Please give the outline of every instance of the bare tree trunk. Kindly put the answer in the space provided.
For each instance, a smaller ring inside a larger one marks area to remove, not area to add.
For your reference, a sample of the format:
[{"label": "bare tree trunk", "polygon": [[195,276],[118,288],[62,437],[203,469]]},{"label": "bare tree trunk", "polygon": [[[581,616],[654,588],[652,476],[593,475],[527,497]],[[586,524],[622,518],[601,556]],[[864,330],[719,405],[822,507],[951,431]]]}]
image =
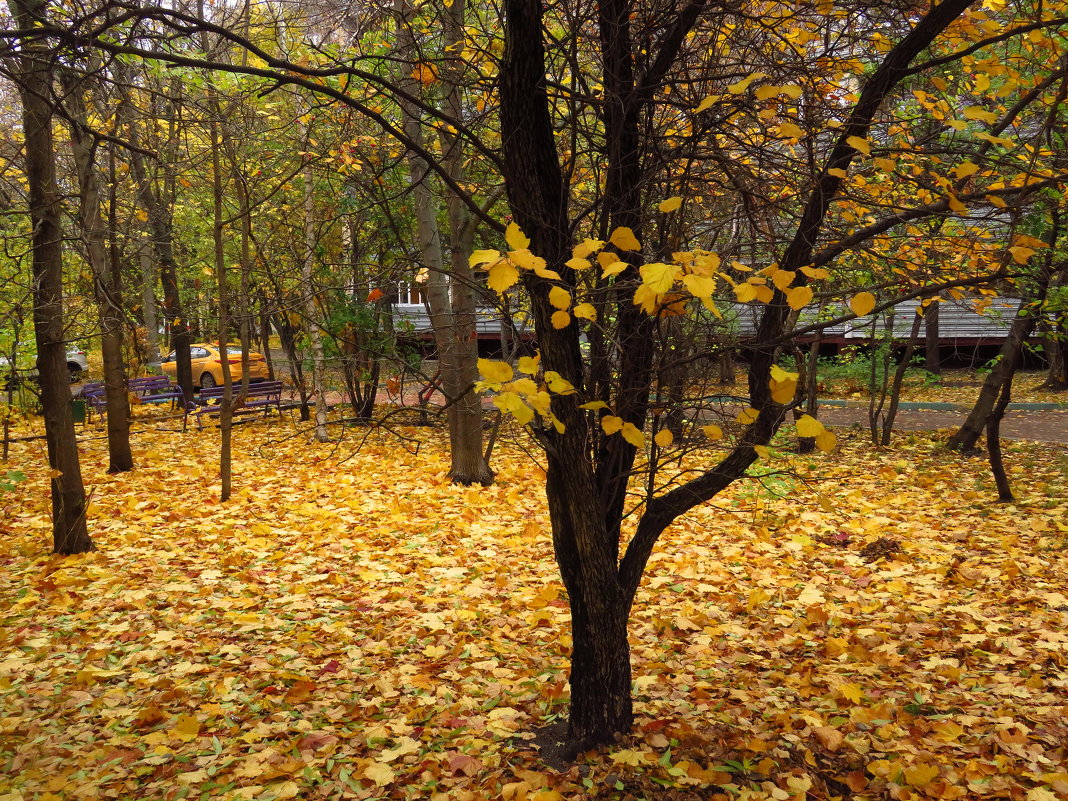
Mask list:
[{"label": "bare tree trunk", "polygon": [[305,251],[302,269],[305,331],[309,341],[312,359],[312,391],[315,403],[315,424],[314,441],[327,443],[330,439],[327,427],[328,411],[325,393],[325,362],[319,320],[321,316],[316,301],[317,294],[313,274],[316,245],[313,171],[308,159],[304,172],[304,217]]},{"label": "bare tree trunk", "polygon": [[927,306],[925,314],[925,366],[927,371],[936,375],[942,375],[940,343],[940,310],[941,304],[940,300],[936,299]]},{"label": "bare tree trunk", "polygon": [[1001,387],[997,401],[991,410],[986,422],[986,432],[988,456],[989,462],[998,492],[999,501],[1007,503],[1014,501],[1014,497],[1009,483],[1002,456],[1000,438],[1000,424],[1010,400],[1013,376],[1009,374]]},{"label": "bare tree trunk", "polygon": [[101,199],[95,160],[96,143],[87,125],[87,114],[81,83],[72,72],[64,72],[61,77],[68,113],[68,124],[80,193],[79,218],[86,255],[94,276],[94,292],[100,326],[106,404],[109,457],[109,473],[126,472],[134,467],[130,443],[130,412],[123,353],[123,321],[119,266],[113,263],[105,244],[107,235],[101,212]]},{"label": "bare tree trunk", "polygon": [[[881,437],[879,444],[883,447],[889,447],[894,423],[900,402],[900,396],[904,378],[917,344],[921,324],[924,318],[920,311],[922,307],[918,307],[913,322],[910,332],[910,336],[901,360],[895,371],[889,395],[889,404],[882,425]],[[937,308],[938,303],[931,303],[928,309]]]},{"label": "bare tree trunk", "polygon": [[[25,169],[29,190],[29,211],[32,228],[32,259],[35,338],[38,352],[38,367],[51,481],[53,537],[53,550],[61,554],[82,553],[94,549],[86,524],[86,498],[70,405],[71,396],[67,369],[63,313],[63,285],[62,232],[60,224],[60,202],[55,173],[55,151],[52,128],[52,59],[43,44],[27,38],[23,43],[17,64],[18,87],[23,107],[23,128],[25,136]],[[20,28],[27,30],[44,21],[44,3],[39,0],[9,0],[9,7]]]},{"label": "bare tree trunk", "polygon": [[[490,484],[493,478],[482,449],[482,419],[480,398],[471,391],[477,377],[477,341],[475,337],[475,302],[473,277],[468,261],[473,230],[457,197],[451,195],[447,202],[450,231],[451,258],[449,262],[450,279],[446,271],[428,164],[414,152],[408,156],[419,241],[420,259],[428,274],[425,289],[429,315],[434,334],[443,393],[449,406],[447,411],[450,437],[450,480],[463,484]],[[419,83],[410,76],[411,68],[419,59],[410,25],[415,10],[409,0],[395,0],[398,48],[405,63],[397,82],[415,97],[420,93]],[[425,138],[418,107],[402,100],[405,134],[421,146]],[[463,39],[464,0],[457,0],[449,10],[446,34],[452,44]],[[445,166],[455,178],[462,174],[462,155],[458,138],[445,136]],[[453,77],[447,101],[451,115],[461,113],[459,89],[455,82],[455,68],[451,63],[446,66],[446,77]]]},{"label": "bare tree trunk", "polygon": [[[171,215],[154,188],[144,163],[144,157],[138,150],[130,150],[131,168],[138,186],[139,201],[148,218],[152,244],[156,254],[164,301],[164,314],[170,333],[171,347],[175,352],[176,359],[177,383],[182,388],[186,405],[191,404],[193,399],[193,380],[190,355],[191,336],[188,321],[180,295],[173,248]],[[131,141],[137,145],[137,125],[135,121],[130,121]]]},{"label": "bare tree trunk", "polygon": [[154,262],[146,249],[141,247],[138,256],[141,269],[143,318],[144,319],[148,349],[148,362],[154,364],[161,359],[156,302],[155,287],[157,276]]}]

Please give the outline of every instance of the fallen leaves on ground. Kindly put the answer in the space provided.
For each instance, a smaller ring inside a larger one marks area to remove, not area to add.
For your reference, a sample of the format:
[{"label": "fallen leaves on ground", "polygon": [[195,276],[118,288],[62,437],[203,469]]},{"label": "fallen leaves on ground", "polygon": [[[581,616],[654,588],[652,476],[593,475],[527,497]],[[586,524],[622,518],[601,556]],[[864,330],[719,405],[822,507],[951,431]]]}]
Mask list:
[{"label": "fallen leaves on ground", "polygon": [[[15,444],[11,463],[28,477],[0,499],[0,620],[0,799],[178,799],[390,798],[543,801],[565,798],[1008,798],[1032,801],[1068,797],[1068,579],[1065,451],[1051,446],[1008,444],[1005,451],[1020,502],[996,505],[984,462],[945,452],[927,436],[908,435],[894,449],[876,453],[848,436],[837,453],[793,460],[810,485],[776,471],[761,484],[743,483],[673,526],[654,554],[631,623],[637,720],[631,737],[558,773],[538,759],[533,733],[567,713],[568,607],[555,571],[539,473],[519,450],[499,445],[494,487],[450,486],[441,433],[419,428],[401,432],[424,441],[418,450],[386,433],[352,429],[341,443],[313,445],[282,422],[235,429],[235,495],[227,504],[218,503],[217,431],[182,433],[145,428],[135,436],[135,472],[108,476],[102,428],[83,432],[84,473],[93,493],[89,524],[99,552],[67,559],[51,556],[43,440]],[[869,564],[859,552],[884,536],[902,550]]]}]

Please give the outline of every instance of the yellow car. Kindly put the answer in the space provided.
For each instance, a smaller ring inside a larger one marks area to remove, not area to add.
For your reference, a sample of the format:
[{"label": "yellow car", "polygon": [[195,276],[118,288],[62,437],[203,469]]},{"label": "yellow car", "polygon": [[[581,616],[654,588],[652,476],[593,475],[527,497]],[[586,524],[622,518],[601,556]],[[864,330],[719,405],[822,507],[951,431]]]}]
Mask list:
[{"label": "yellow car", "polygon": [[[190,346],[192,371],[194,387],[211,388],[223,384],[222,364],[218,344],[195,343]],[[254,382],[269,379],[269,373],[266,361],[261,353],[249,352],[249,381]],[[240,343],[229,343],[226,348],[232,382],[236,384],[242,380],[241,347]],[[176,380],[177,368],[176,354],[173,350],[161,363],[162,370],[172,381]]]}]

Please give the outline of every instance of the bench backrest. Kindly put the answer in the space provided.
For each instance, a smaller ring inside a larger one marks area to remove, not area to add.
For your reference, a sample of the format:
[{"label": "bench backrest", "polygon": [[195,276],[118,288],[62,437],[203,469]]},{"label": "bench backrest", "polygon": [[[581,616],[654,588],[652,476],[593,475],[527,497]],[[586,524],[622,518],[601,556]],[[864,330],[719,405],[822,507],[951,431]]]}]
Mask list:
[{"label": "bench backrest", "polygon": [[163,389],[171,387],[170,379],[166,376],[149,376],[129,379],[127,383],[128,390],[132,392],[141,392],[156,389]]},{"label": "bench backrest", "polygon": [[[280,395],[283,387],[283,381],[264,381],[266,382],[250,383],[248,390],[247,397],[269,397],[273,395]],[[198,394],[201,400],[222,398],[224,393],[224,385],[210,388],[202,388]],[[232,389],[234,398],[240,394],[240,382],[233,384]]]}]

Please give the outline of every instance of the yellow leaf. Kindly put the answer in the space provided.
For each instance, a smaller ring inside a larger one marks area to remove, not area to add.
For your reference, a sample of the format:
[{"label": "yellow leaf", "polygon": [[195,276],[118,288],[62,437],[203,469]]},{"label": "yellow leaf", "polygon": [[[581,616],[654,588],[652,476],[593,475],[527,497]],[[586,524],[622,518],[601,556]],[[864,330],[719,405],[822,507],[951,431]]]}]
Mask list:
[{"label": "yellow leaf", "polygon": [[592,401],[580,405],[579,408],[587,410],[592,410],[605,409],[609,408],[608,404],[602,401]]},{"label": "yellow leaf", "polygon": [[571,304],[571,296],[569,292],[563,288],[554,286],[550,290],[548,296],[549,303],[555,308],[561,310],[567,310]]},{"label": "yellow leaf", "polygon": [[844,698],[854,703],[860,704],[864,697],[864,691],[857,683],[844,683],[837,687],[838,693]]},{"label": "yellow leaf", "polygon": [[802,93],[801,87],[796,85],[785,85],[783,86],[777,87],[780,94],[784,95],[791,99],[798,99]]},{"label": "yellow leaf", "polygon": [[488,269],[487,285],[497,293],[502,294],[511,287],[518,281],[519,275],[518,271],[514,265],[508,260],[501,259]]},{"label": "yellow leaf", "polygon": [[754,445],[753,447],[759,458],[766,461],[770,460],[771,456],[770,451],[767,446],[761,445]]},{"label": "yellow leaf", "polygon": [[571,269],[576,270],[583,270],[587,269],[591,266],[591,262],[584,258],[574,257],[565,262],[565,265]]},{"label": "yellow leaf", "polygon": [[641,249],[641,245],[636,238],[631,228],[623,226],[614,229],[608,241],[620,251],[637,251]]},{"label": "yellow leaf", "polygon": [[394,781],[395,775],[393,770],[389,764],[373,761],[364,768],[363,773],[364,777],[371,780],[378,787],[385,787]]},{"label": "yellow leaf", "polygon": [[514,374],[511,365],[506,362],[479,358],[477,362],[478,370],[484,381],[494,384],[499,384],[512,380]]},{"label": "yellow leaf", "polygon": [[779,381],[772,379],[769,383],[769,387],[771,391],[772,400],[777,403],[785,405],[793,401],[796,394],[797,383],[796,379]]},{"label": "yellow leaf", "polygon": [[630,444],[637,448],[643,447],[645,443],[644,433],[631,423],[627,422],[623,424],[621,432],[624,439]]},{"label": "yellow leaf", "polygon": [[1036,252],[1032,248],[1020,246],[1012,246],[1009,249],[1014,261],[1019,264],[1026,264],[1030,258]]},{"label": "yellow leaf", "polygon": [[998,118],[997,114],[986,110],[979,106],[969,106],[963,112],[964,117],[970,119],[985,122],[991,124],[997,122]]},{"label": "yellow leaf", "polygon": [[765,100],[780,94],[780,87],[772,85],[767,85],[759,88],[753,93],[758,100]]},{"label": "yellow leaf", "polygon": [[709,424],[702,427],[702,431],[709,440],[716,441],[723,438],[723,430],[717,425],[713,424]]},{"label": "yellow leaf", "polygon": [[740,94],[746,90],[754,81],[767,77],[766,73],[760,72],[756,72],[737,82],[728,86],[727,88],[730,93],[735,95]]},{"label": "yellow leaf", "polygon": [[938,765],[921,763],[907,767],[904,772],[904,777],[907,784],[914,787],[921,787],[928,784],[938,777],[939,773]]},{"label": "yellow leaf", "polygon": [[611,435],[621,430],[623,425],[623,420],[615,416],[607,415],[602,417],[600,423],[605,434]]},{"label": "yellow leaf", "polygon": [[572,314],[576,317],[591,320],[591,321],[596,320],[596,309],[591,303],[582,303],[575,306],[572,310]]},{"label": "yellow leaf", "polygon": [[800,416],[796,423],[796,429],[799,437],[810,438],[815,438],[825,430],[824,424],[818,420],[807,414]]},{"label": "yellow leaf", "polygon": [[661,202],[658,206],[659,211],[663,213],[668,213],[678,210],[682,204],[682,198],[678,196],[673,196]]},{"label": "yellow leaf", "polygon": [[853,296],[849,303],[850,308],[853,313],[858,316],[864,316],[870,313],[874,308],[876,304],[876,298],[871,292],[860,292]]},{"label": "yellow leaf", "polygon": [[871,147],[867,139],[859,136],[851,136],[846,139],[847,144],[859,152],[865,155],[870,155]]},{"label": "yellow leaf", "polygon": [[843,179],[847,178],[847,173],[844,169],[838,168],[832,168],[827,171],[829,175]]},{"label": "yellow leaf", "polygon": [[796,276],[796,272],[783,270],[775,268],[771,276],[773,284],[779,289],[785,292],[788,287],[792,284]]},{"label": "yellow leaf", "polygon": [[502,255],[496,250],[475,250],[469,258],[469,266],[473,268],[477,266],[495,261],[499,259]]},{"label": "yellow leaf", "polygon": [[641,266],[639,270],[644,285],[657,295],[663,295],[672,287],[679,270],[678,266],[662,263],[649,263]]},{"label": "yellow leaf", "polygon": [[575,390],[572,384],[561,376],[558,372],[549,370],[545,374],[546,383],[550,391],[556,394],[565,395],[574,394]]},{"label": "yellow leaf", "polygon": [[523,250],[529,248],[530,241],[515,222],[510,222],[506,229],[505,238],[510,249],[515,250]]},{"label": "yellow leaf", "polygon": [[737,300],[742,303],[746,303],[755,299],[757,295],[756,287],[748,283],[740,283],[735,286],[734,290]]},{"label": "yellow leaf", "polygon": [[602,277],[606,278],[611,277],[620,273],[627,269],[628,264],[620,260],[616,259],[602,269]]},{"label": "yellow leaf", "polygon": [[602,249],[604,245],[604,240],[587,239],[573,248],[573,257],[583,259],[588,259],[590,255]]},{"label": "yellow leaf", "polygon": [[188,714],[182,714],[177,719],[175,723],[170,727],[169,731],[172,737],[185,742],[190,742],[194,740],[199,736],[200,728],[200,723],[195,716]]},{"label": "yellow leaf", "polygon": [[896,161],[892,159],[879,157],[873,159],[874,165],[880,169],[887,172],[893,172],[897,165]]},{"label": "yellow leaf", "polygon": [[707,276],[692,274],[683,276],[682,281],[686,288],[694,297],[701,298],[710,298],[715,290],[716,284],[715,279]]},{"label": "yellow leaf", "polygon": [[802,272],[811,279],[816,280],[829,278],[830,274],[826,269],[822,268],[806,267],[801,267],[801,272]]},{"label": "yellow leaf", "polygon": [[787,122],[779,125],[777,131],[777,136],[784,138],[800,138],[805,135],[805,131],[795,124]]},{"label": "yellow leaf", "polygon": [[799,310],[808,305],[813,300],[813,290],[807,286],[799,286],[791,289],[786,292],[787,303],[792,309]]},{"label": "yellow leaf", "polygon": [[743,425],[750,425],[756,420],[759,414],[758,410],[752,408],[748,408],[741,411],[736,418],[736,422]]},{"label": "yellow leaf", "polygon": [[666,428],[663,428],[655,435],[654,440],[657,445],[661,448],[667,448],[673,443],[673,435],[670,429]]},{"label": "yellow leaf", "polygon": [[523,249],[508,252],[508,259],[518,268],[530,270],[545,269],[545,260],[532,254],[529,250]]},{"label": "yellow leaf", "polygon": [[829,452],[833,450],[837,442],[837,436],[828,430],[825,430],[815,437],[815,443],[818,449],[823,452]]},{"label": "yellow leaf", "polygon": [[571,321],[571,316],[565,311],[557,311],[552,314],[551,323],[554,329],[562,329],[567,327]]},{"label": "yellow leaf", "polygon": [[978,171],[979,166],[969,161],[965,161],[960,164],[953,170],[957,178],[964,178],[972,175]]},{"label": "yellow leaf", "polygon": [[701,113],[709,108],[719,99],[719,95],[708,95],[702,100],[694,110],[695,113]]},{"label": "yellow leaf", "polygon": [[520,357],[518,361],[518,367],[519,371],[528,375],[533,375],[537,373],[540,365],[540,354],[532,357]]},{"label": "yellow leaf", "polygon": [[502,392],[493,399],[493,404],[504,413],[514,416],[521,425],[525,425],[532,421],[534,414],[533,410],[514,392]]},{"label": "yellow leaf", "polygon": [[947,195],[948,207],[953,212],[962,214],[967,212],[967,208],[965,204],[960,201],[955,194],[950,193]]}]

